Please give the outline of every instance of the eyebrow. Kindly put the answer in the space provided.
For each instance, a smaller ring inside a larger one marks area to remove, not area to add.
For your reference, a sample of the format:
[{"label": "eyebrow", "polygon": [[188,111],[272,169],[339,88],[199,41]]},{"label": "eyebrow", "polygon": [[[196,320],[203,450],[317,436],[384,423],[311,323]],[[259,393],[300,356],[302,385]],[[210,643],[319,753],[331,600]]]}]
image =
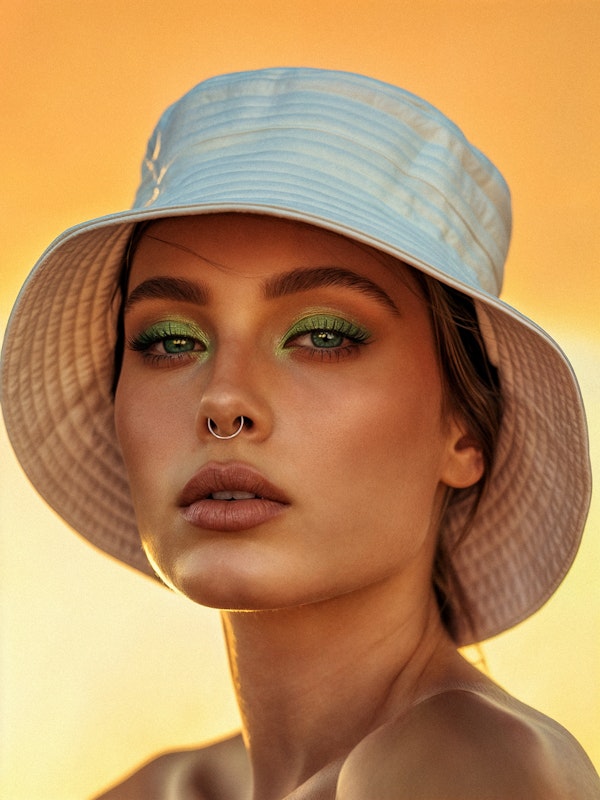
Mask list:
[{"label": "eyebrow", "polygon": [[396,315],[400,313],[398,308],[390,296],[379,285],[367,278],[344,268],[323,266],[310,269],[302,268],[271,277],[264,284],[264,291],[266,299],[274,299],[287,295],[324,287],[346,287],[356,290],[380,303],[390,311]]},{"label": "eyebrow", "polygon": [[[340,267],[317,267],[312,269],[300,268],[268,278],[263,284],[263,291],[266,299],[273,299],[318,288],[345,287],[355,290],[375,300],[397,316],[400,311],[390,296],[376,283],[365,277]],[[192,303],[198,305],[206,305],[210,298],[210,291],[203,284],[179,278],[160,276],[144,281],[131,291],[125,303],[125,312],[144,299],[163,299]]]},{"label": "eyebrow", "polygon": [[201,284],[193,282],[180,278],[165,277],[155,277],[144,281],[134,288],[127,298],[124,308],[126,312],[133,306],[145,299],[163,299],[193,303],[199,305],[205,305],[209,299],[209,290]]}]

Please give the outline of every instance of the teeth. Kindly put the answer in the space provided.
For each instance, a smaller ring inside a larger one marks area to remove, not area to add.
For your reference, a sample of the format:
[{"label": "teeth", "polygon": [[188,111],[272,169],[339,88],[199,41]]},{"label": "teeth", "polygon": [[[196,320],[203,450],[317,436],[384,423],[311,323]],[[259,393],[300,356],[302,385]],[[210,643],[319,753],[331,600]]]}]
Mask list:
[{"label": "teeth", "polygon": [[220,491],[218,492],[213,492],[211,495],[212,499],[217,500],[238,500],[253,499],[257,497],[255,494],[247,492],[239,491]]}]

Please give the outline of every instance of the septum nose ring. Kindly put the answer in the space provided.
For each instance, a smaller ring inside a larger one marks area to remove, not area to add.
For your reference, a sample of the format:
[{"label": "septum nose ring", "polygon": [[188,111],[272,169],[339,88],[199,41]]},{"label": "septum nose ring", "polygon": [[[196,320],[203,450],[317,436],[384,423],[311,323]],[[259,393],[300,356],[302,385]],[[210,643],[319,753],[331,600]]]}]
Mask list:
[{"label": "septum nose ring", "polygon": [[245,421],[244,416],[239,416],[240,422],[238,429],[232,434],[224,436],[217,433],[214,428],[214,423],[211,418],[207,418],[207,424],[209,432],[217,439],[226,440],[232,439],[239,435],[244,427]]}]

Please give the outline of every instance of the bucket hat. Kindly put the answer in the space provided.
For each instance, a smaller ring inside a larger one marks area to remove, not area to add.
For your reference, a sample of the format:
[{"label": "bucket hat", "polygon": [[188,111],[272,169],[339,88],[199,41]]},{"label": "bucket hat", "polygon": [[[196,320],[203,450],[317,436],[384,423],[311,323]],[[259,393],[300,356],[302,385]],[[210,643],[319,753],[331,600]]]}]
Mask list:
[{"label": "bucket hat", "polygon": [[[116,289],[126,247],[135,223],[163,217],[224,212],[250,212],[303,221],[343,235],[388,253],[473,298],[489,358],[498,370],[505,407],[492,474],[469,535],[451,557],[472,612],[472,628],[460,617],[454,622],[458,644],[480,641],[511,627],[538,609],[557,588],[575,557],[588,508],[591,484],[585,417],[577,383],[567,359],[551,338],[530,320],[498,299],[511,230],[510,193],[500,173],[439,110],[402,89],[357,74],[304,68],[277,68],[221,76],[202,82],[164,112],[150,140],[142,167],[142,180],[132,208],[76,225],[59,236],[39,259],[17,300],[6,331],[2,365],[2,402],[8,434],[24,470],[40,494],[68,524],[102,550],[146,574],[154,575],[140,544],[124,467],[114,431],[111,387],[119,296]],[[461,528],[463,508],[452,508],[444,534],[451,544]]]}]

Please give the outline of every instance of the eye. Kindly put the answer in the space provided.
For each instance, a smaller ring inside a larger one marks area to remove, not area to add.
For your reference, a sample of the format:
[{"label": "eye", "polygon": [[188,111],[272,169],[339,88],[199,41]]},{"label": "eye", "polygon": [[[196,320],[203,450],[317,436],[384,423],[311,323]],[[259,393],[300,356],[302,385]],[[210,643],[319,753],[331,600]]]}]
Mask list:
[{"label": "eye", "polygon": [[131,350],[142,353],[145,358],[152,360],[156,363],[164,362],[168,364],[184,358],[193,357],[206,352],[208,344],[206,335],[195,324],[174,320],[168,320],[156,323],[146,329],[142,330],[128,341],[128,345]]},{"label": "eye", "polygon": [[302,352],[312,358],[316,357],[325,358],[334,357],[338,359],[345,355],[356,353],[360,347],[368,343],[371,335],[365,328],[340,317],[320,314],[300,319],[284,337],[283,349],[292,349]]}]

